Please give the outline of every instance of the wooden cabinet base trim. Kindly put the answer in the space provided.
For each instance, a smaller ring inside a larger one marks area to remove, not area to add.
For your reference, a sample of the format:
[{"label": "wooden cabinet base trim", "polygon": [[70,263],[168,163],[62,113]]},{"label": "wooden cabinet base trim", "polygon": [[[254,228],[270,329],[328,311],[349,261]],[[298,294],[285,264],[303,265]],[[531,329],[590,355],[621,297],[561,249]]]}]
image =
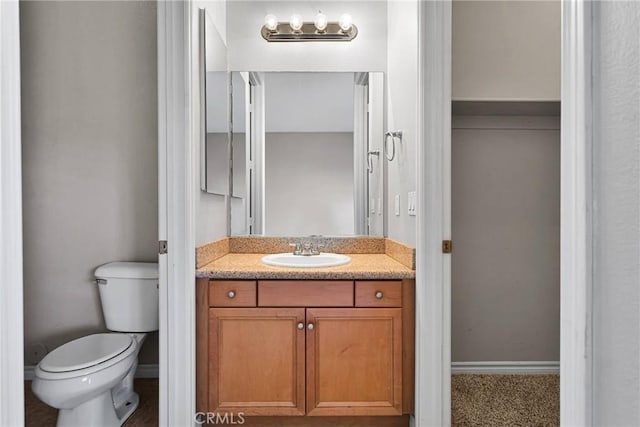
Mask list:
[{"label": "wooden cabinet base trim", "polygon": [[244,427],[366,427],[409,427],[409,415],[403,416],[360,416],[338,417],[274,417],[244,417],[245,420]]},{"label": "wooden cabinet base trim", "polygon": [[[243,414],[243,417],[267,417],[272,418],[305,416],[304,412],[294,407],[268,406],[262,407],[246,407],[222,406],[210,412],[223,415],[226,414],[235,414],[237,420],[237,414]],[[254,405],[253,401],[250,405]]]}]

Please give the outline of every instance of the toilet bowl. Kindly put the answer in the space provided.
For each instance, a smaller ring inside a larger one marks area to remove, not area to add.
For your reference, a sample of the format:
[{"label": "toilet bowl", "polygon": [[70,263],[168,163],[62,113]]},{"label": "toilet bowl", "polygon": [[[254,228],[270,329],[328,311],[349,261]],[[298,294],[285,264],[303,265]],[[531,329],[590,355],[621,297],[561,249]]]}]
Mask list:
[{"label": "toilet bowl", "polygon": [[[36,368],[32,389],[35,395],[45,403],[59,410],[57,426],[121,426],[138,407],[139,397],[132,386],[137,364],[137,357],[148,331],[158,330],[157,299],[157,265],[154,279],[153,267],[148,263],[111,263],[96,269],[97,283],[101,286],[100,293],[107,326],[110,330],[118,330],[123,332],[102,333],[85,336],[64,344],[45,356]],[[126,332],[137,330],[142,332]],[[155,296],[155,310],[153,305]]]},{"label": "toilet bowl", "polygon": [[110,425],[121,425],[137,407],[139,399],[133,388],[133,378],[137,364],[137,356],[146,334],[132,334],[112,333],[85,336],[61,346],[45,357],[37,367],[32,388],[35,395],[50,406],[60,409],[57,425],[97,426]]}]

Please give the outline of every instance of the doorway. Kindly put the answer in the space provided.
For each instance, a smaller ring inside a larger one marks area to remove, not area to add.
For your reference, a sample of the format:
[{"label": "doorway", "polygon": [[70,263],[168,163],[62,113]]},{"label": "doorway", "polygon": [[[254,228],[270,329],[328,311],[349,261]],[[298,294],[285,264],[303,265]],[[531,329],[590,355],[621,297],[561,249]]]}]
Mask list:
[{"label": "doorway", "polygon": [[482,424],[504,423],[559,424],[560,308],[560,2],[474,2],[452,1],[452,117],[451,136],[452,198],[452,237],[454,244],[451,277],[452,331],[452,424],[471,422]]}]

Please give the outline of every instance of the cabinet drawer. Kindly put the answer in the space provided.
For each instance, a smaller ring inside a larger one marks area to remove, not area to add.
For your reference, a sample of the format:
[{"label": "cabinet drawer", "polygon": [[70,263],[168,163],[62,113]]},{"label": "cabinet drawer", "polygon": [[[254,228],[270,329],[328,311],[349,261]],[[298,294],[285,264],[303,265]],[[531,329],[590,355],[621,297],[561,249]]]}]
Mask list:
[{"label": "cabinet drawer", "polygon": [[209,305],[213,307],[256,307],[256,281],[217,281],[209,281]]},{"label": "cabinet drawer", "polygon": [[269,307],[352,307],[354,302],[353,285],[353,281],[314,281],[304,280],[302,281],[258,281],[258,306]]},{"label": "cabinet drawer", "polygon": [[402,307],[402,281],[357,281],[355,284],[355,307]]}]

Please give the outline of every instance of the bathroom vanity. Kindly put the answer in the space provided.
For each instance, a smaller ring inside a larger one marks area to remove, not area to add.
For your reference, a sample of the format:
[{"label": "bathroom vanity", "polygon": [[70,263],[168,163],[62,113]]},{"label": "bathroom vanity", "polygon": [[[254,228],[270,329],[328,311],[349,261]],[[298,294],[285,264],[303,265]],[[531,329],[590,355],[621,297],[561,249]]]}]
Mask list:
[{"label": "bathroom vanity", "polygon": [[385,253],[367,253],[349,254],[353,259],[349,265],[326,268],[284,268],[265,265],[259,261],[266,253],[228,253],[197,269],[197,407],[200,412],[241,413],[250,421],[265,417],[279,425],[320,425],[309,417],[341,417],[331,421],[331,425],[359,425],[352,417],[383,417],[390,422],[378,425],[406,425],[403,415],[413,413],[414,365],[414,301],[415,271]]}]

